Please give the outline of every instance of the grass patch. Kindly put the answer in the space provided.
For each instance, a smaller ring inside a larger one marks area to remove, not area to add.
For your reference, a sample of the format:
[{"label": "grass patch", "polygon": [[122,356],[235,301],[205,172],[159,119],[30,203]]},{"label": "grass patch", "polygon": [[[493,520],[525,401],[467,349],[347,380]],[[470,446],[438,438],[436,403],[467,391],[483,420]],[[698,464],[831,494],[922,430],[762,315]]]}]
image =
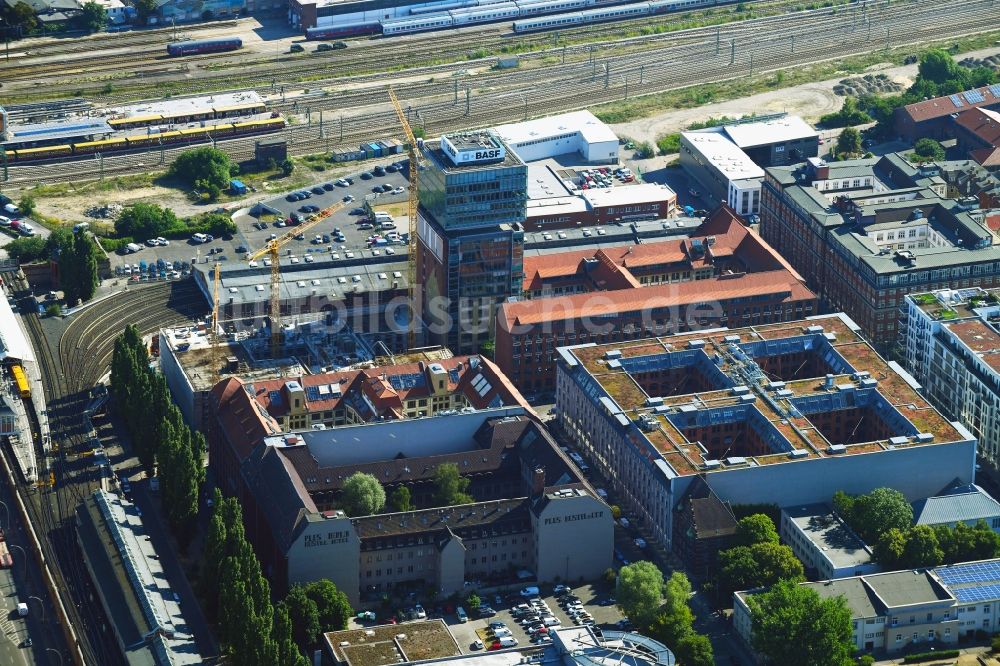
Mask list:
[{"label": "grass patch", "polygon": [[[623,123],[651,116],[672,109],[697,107],[717,102],[741,98],[774,89],[774,72],[758,76],[695,86],[653,94],[628,100],[603,104],[591,109],[596,116],[606,123]],[[871,66],[882,63],[901,65],[906,57],[916,50],[922,51],[935,47],[946,47],[952,54],[975,50],[993,45],[1000,36],[1000,30],[957,40],[947,39],[915,46],[899,47],[888,52],[882,51],[783,70],[782,87],[789,87],[861,73]]]},{"label": "grass patch", "polygon": [[38,198],[54,198],[94,193],[122,192],[152,186],[156,177],[156,173],[139,173],[110,177],[100,180],[81,182],[65,182],[35,185],[27,191]]}]

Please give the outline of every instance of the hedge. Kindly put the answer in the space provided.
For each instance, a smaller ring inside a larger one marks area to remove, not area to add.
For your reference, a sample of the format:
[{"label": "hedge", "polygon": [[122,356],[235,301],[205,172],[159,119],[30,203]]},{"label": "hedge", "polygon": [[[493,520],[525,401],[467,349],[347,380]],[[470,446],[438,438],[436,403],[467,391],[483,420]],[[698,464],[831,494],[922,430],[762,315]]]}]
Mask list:
[{"label": "hedge", "polygon": [[960,650],[954,649],[952,650],[944,650],[929,652],[918,653],[905,656],[902,663],[908,664],[941,659],[948,659],[960,657]]}]

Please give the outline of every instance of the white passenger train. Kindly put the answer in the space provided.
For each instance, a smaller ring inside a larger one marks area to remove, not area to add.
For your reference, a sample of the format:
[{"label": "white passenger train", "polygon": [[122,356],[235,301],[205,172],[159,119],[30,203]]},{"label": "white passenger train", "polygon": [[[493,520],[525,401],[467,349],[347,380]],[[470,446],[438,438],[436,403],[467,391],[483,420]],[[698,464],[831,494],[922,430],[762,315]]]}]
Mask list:
[{"label": "white passenger train", "polygon": [[598,0],[455,0],[413,9],[410,17],[381,20],[382,34],[388,36],[515,19],[546,14],[551,16],[513,21],[513,30],[519,33],[592,23],[727,4],[737,0],[653,0],[646,2],[600,7]]}]

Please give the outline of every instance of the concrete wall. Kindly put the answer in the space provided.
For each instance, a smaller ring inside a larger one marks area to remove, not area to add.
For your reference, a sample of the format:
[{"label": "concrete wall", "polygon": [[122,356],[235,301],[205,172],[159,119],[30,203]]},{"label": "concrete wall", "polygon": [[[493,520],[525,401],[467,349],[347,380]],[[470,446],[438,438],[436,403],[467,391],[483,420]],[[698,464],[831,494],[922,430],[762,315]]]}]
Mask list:
[{"label": "concrete wall", "polygon": [[353,607],[360,603],[360,540],[349,518],[332,519],[312,520],[308,522],[288,551],[288,584],[305,583],[327,577],[347,595]]},{"label": "concrete wall", "polygon": [[463,592],[465,577],[465,565],[466,549],[460,538],[451,538],[441,550],[439,556],[437,579],[439,594],[444,597]]},{"label": "concrete wall", "polygon": [[604,503],[589,495],[585,495],[549,500],[540,515],[532,515],[536,537],[536,569],[537,579],[542,582],[588,580],[596,580],[613,562],[614,523],[610,508]]}]

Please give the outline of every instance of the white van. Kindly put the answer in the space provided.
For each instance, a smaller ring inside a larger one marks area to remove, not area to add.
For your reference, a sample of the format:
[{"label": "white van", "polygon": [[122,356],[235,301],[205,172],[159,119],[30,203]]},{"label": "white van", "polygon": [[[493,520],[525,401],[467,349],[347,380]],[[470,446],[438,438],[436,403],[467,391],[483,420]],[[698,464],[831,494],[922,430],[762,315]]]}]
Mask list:
[{"label": "white van", "polygon": [[540,595],[540,589],[536,586],[528,586],[519,591],[522,597],[534,597]]},{"label": "white van", "polygon": [[462,623],[468,623],[468,617],[464,609],[460,606],[458,606],[455,611],[459,622]]},{"label": "white van", "polygon": [[142,248],[141,246],[135,243],[130,243],[126,245],[126,249],[127,253],[135,253],[141,250]]},{"label": "white van", "polygon": [[500,637],[498,641],[501,648],[514,647],[518,645],[518,641],[511,636],[507,636],[503,637]]},{"label": "white van", "polygon": [[201,244],[207,242],[208,238],[205,234],[201,233],[196,233],[192,235],[191,240],[196,243]]},{"label": "white van", "polygon": [[18,207],[11,203],[3,205],[3,210],[7,213],[11,215],[17,215],[21,212]]},{"label": "white van", "polygon": [[374,212],[374,222],[381,224],[389,222],[389,223],[393,222],[392,216],[387,213],[383,212]]}]

